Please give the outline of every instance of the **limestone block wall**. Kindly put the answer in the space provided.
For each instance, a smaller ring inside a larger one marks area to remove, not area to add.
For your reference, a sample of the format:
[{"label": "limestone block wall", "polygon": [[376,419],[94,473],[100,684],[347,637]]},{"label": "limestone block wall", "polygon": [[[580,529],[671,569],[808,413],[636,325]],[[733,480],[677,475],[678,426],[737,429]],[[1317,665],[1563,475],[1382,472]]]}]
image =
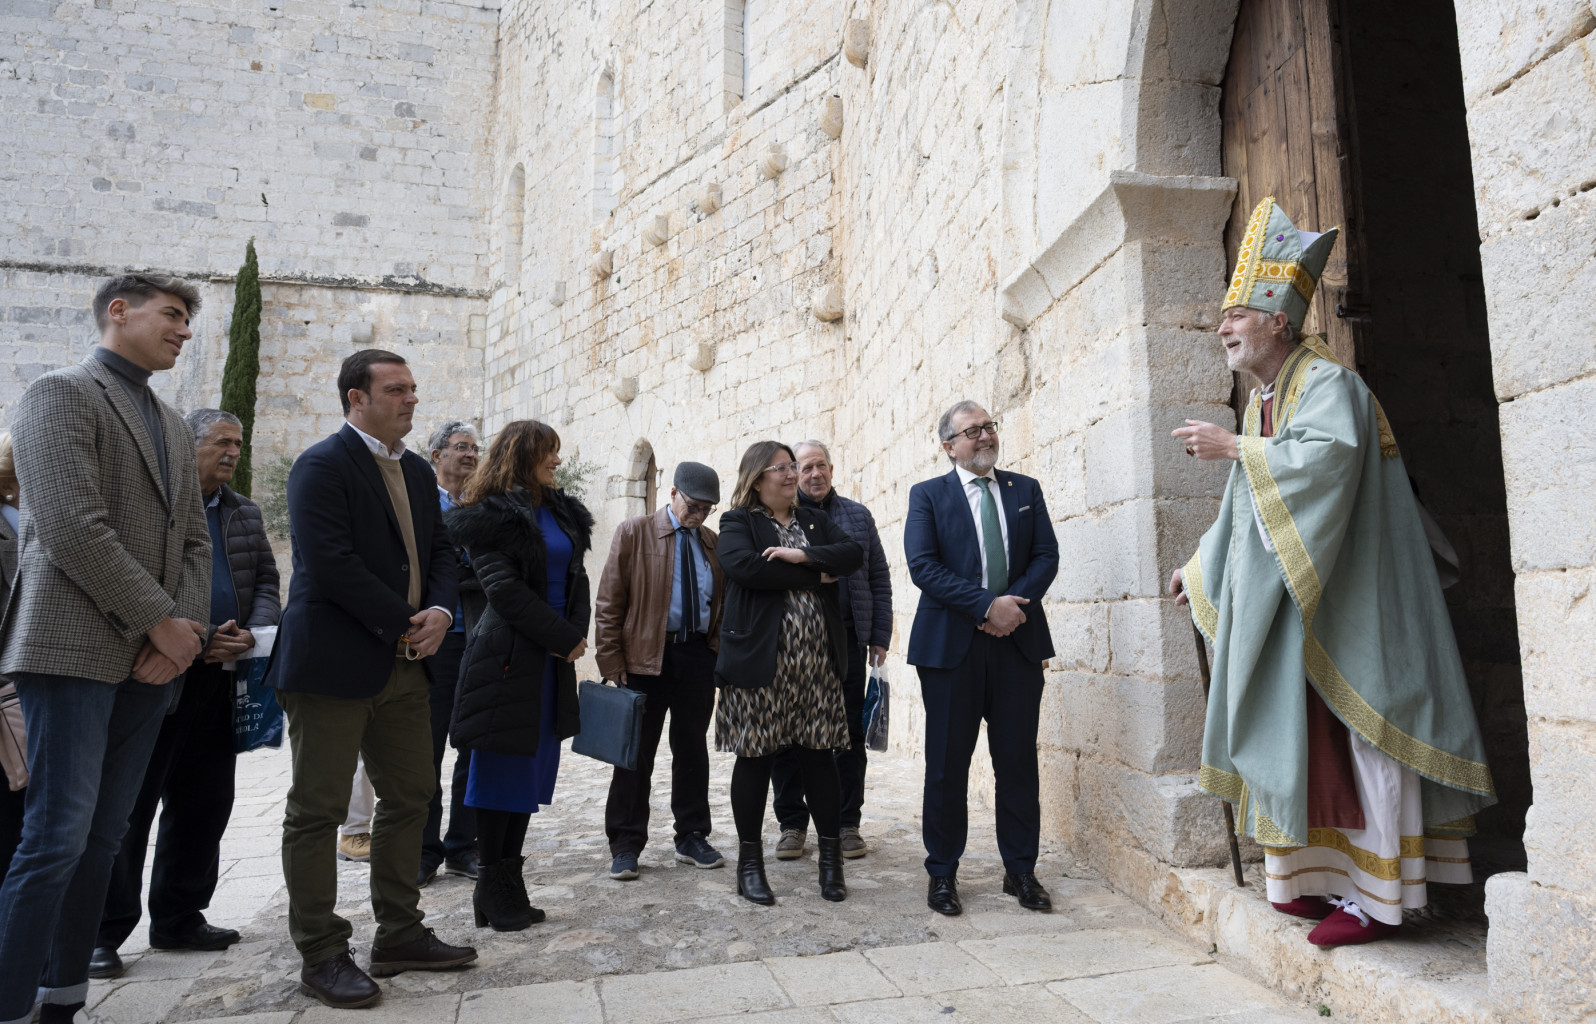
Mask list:
[{"label": "limestone block wall", "polygon": [[[668,493],[670,470],[682,459],[702,460],[719,469],[728,501],[739,455],[755,439],[834,435],[833,410],[847,398],[840,352],[845,326],[815,318],[812,292],[840,279],[843,267],[836,251],[839,145],[819,128],[825,99],[836,91],[840,65],[841,9],[812,4],[807,20],[827,26],[824,34],[787,34],[765,41],[763,66],[780,67],[726,112],[726,7],[683,3],[600,5],[597,10],[514,2],[504,8],[503,57],[493,166],[499,196],[493,212],[497,277],[487,320],[488,430],[523,415],[542,417],[561,431],[566,453],[602,467],[587,497],[598,519],[596,564],[619,520],[643,512],[644,474],[650,454],[664,475],[659,493]],[[772,145],[781,147],[786,167],[771,178],[759,166]],[[615,188],[613,212],[595,213],[594,195]],[[517,213],[516,168],[525,176],[524,209]],[[602,253],[605,276],[591,269]]]},{"label": "limestone block wall", "polygon": [[[556,424],[569,454],[600,465],[596,564],[617,521],[642,512],[651,455],[661,496],[675,462],[691,457],[718,467],[728,499],[738,456],[752,439],[820,437],[832,444],[841,492],[870,504],[881,528],[897,591],[895,745],[918,753],[922,722],[913,675],[902,660],[916,597],[902,562],[902,526],[911,484],[948,471],[932,432],[939,411],[965,397],[981,400],[1004,425],[1004,465],[1042,478],[1065,557],[1046,607],[1060,656],[1050,665],[1042,741],[1045,831],[1141,890],[1156,862],[1201,863],[1224,857],[1218,804],[1194,789],[1202,706],[1189,623],[1159,593],[1213,514],[1223,473],[1181,457],[1166,432],[1189,413],[1225,419],[1231,379],[1209,335],[1225,273],[1221,236],[1233,186],[1211,176],[1218,168],[1217,84],[1228,48],[1229,14],[1116,5],[1100,14],[1058,5],[819,4],[772,38],[749,38],[780,88],[728,102],[725,12],[689,4],[603,5],[594,12],[521,2],[505,6],[493,189],[496,281],[487,325],[488,429],[529,414]],[[843,22],[867,21],[871,48],[862,69],[840,56]],[[843,317],[831,324],[814,316],[814,291],[839,284]],[[1069,194],[1011,204],[1013,182],[1027,180]],[[844,114],[836,142],[821,127],[824,101],[835,96]],[[971,797],[987,799],[992,782],[981,751]],[[1067,89],[1041,71],[1048,58],[1082,82]],[[773,179],[759,167],[777,144],[788,163]],[[1112,65],[1112,87],[1091,86]]]},{"label": "limestone block wall", "polygon": [[98,279],[129,269],[169,270],[206,283],[206,308],[192,343],[162,391],[184,407],[217,401],[233,275],[251,235],[256,238],[264,279],[293,285],[266,288],[262,349],[265,378],[258,429],[268,450],[295,451],[329,425],[320,391],[337,406],[332,377],[363,323],[374,328],[366,342],[421,353],[458,346],[427,371],[479,410],[480,348],[468,345],[472,314],[485,315],[483,150],[492,87],[498,11],[495,0],[199,0],[181,5],[114,0],[21,0],[0,10],[0,111],[11,141],[0,153],[0,354],[0,417],[36,374],[81,357],[94,342],[88,303]]},{"label": "limestone block wall", "polygon": [[1499,400],[1534,793],[1526,831],[1528,872],[1497,875],[1488,882],[1489,964],[1493,997],[1504,1020],[1577,1021],[1596,1015],[1596,825],[1588,785],[1596,769],[1596,673],[1591,669],[1596,618],[1590,595],[1596,584],[1596,454],[1586,428],[1596,413],[1596,307],[1589,298],[1596,279],[1596,14],[1588,2],[1530,3],[1457,2],[1496,390]]}]

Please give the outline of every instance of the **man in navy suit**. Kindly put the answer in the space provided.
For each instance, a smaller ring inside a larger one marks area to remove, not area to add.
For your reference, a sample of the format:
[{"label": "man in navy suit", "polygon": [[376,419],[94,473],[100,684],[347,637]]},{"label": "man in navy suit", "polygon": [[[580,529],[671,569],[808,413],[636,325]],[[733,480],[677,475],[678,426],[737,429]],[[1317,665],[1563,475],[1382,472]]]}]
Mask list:
[{"label": "man in navy suit", "polygon": [[331,1007],[350,1008],[374,1003],[381,991],[350,957],[351,924],[337,914],[336,832],[346,815],[358,752],[379,798],[372,830],[370,887],[377,928],[370,955],[372,974],[457,967],[476,959],[474,949],[447,945],[422,924],[417,883],[424,826],[434,788],[429,696],[431,661],[451,624],[457,597],[457,558],[443,526],[435,476],[427,460],[403,446],[417,402],[415,382],[402,356],[370,348],[345,358],[337,379],[346,425],[299,456],[287,487],[294,573],[268,676],[285,711],[293,759],[282,846],[291,935],[302,958],[301,988]]},{"label": "man in navy suit", "polygon": [[938,419],[938,436],[955,470],[912,487],[904,539],[911,579],[921,592],[909,642],[908,661],[918,669],[926,718],[923,824],[930,909],[949,916],[962,913],[955,874],[966,843],[968,768],[984,717],[996,781],[998,847],[1005,867],[1003,890],[1029,910],[1051,910],[1050,896],[1034,875],[1040,827],[1037,739],[1044,661],[1054,654],[1041,600],[1058,571],[1058,547],[1039,484],[1034,478],[994,469],[998,453],[997,424],[973,401],[956,404]]}]

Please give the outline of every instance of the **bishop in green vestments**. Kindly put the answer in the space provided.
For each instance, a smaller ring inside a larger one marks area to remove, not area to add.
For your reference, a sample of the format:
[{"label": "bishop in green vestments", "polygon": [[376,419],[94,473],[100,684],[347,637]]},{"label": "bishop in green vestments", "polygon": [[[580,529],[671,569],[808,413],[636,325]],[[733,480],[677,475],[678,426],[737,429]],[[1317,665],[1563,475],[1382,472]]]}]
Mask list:
[{"label": "bishop in green vestments", "polygon": [[1470,882],[1466,841],[1476,811],[1495,802],[1493,785],[1436,568],[1396,441],[1377,400],[1356,373],[1338,362],[1321,338],[1300,336],[1302,321],[1337,234],[1300,232],[1270,198],[1262,201],[1249,222],[1218,330],[1231,369],[1251,372],[1266,384],[1251,394],[1240,435],[1195,419],[1174,431],[1190,456],[1234,461],[1217,519],[1169,586],[1215,649],[1199,784],[1237,807],[1238,830],[1264,845],[1268,897],[1280,911],[1324,920],[1308,937],[1319,946],[1363,942],[1395,932],[1403,910],[1426,904],[1426,881]]}]

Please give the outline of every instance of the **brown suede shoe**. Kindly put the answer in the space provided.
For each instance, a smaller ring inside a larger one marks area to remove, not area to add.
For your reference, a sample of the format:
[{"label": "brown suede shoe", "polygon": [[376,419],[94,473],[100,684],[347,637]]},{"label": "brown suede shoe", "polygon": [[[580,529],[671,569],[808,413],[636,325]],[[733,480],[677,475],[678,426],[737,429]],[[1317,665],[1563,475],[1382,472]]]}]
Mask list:
[{"label": "brown suede shoe", "polygon": [[301,973],[300,990],[332,1008],[348,1009],[368,1006],[380,999],[381,989],[354,962],[348,950],[329,958],[303,967]]},{"label": "brown suede shoe", "polygon": [[385,949],[372,946],[370,972],[374,976],[389,976],[407,970],[445,970],[463,966],[477,959],[478,954],[473,947],[449,945],[439,940],[432,929],[426,928],[420,937],[402,945]]}]

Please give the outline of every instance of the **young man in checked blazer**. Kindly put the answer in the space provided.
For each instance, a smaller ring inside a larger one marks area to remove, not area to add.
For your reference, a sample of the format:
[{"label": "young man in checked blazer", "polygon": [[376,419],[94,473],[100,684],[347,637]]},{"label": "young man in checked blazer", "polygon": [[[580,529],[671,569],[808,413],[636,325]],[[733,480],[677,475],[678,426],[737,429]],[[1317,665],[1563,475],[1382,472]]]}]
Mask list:
[{"label": "young man in checked blazer", "polygon": [[0,1024],[26,1022],[42,997],[41,1022],[68,1021],[87,998],[89,961],[111,869],[178,677],[206,645],[210,588],[210,540],[200,493],[192,431],[148,386],[151,374],[171,369],[190,334],[189,320],[200,304],[196,288],[176,278],[131,274],[102,284],[93,303],[101,344],[81,363],[45,374],[32,382],[12,412],[14,458],[25,503],[21,511],[18,574],[0,635],[0,671],[15,681],[25,717],[31,775],[21,840],[0,895]]}]

